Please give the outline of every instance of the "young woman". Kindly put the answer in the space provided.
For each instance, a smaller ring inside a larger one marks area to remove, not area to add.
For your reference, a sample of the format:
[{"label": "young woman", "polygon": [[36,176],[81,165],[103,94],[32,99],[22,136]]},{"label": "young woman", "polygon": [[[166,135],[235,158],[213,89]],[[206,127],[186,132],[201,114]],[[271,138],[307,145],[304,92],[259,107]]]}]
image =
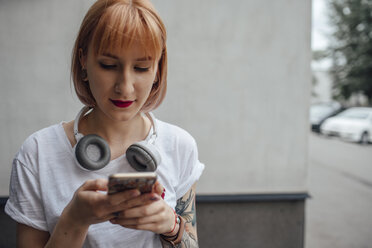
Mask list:
[{"label": "young woman", "polygon": [[[34,133],[25,141],[14,160],[11,177],[10,194],[5,210],[17,223],[17,247],[198,247],[196,231],[195,200],[195,185],[205,166],[199,162],[196,143],[188,133],[180,128],[153,118],[147,113],[159,106],[165,96],[167,69],[166,31],[163,23],[154,8],[148,0],[98,0],[89,10],[83,21],[73,50],[72,67],[72,76],[76,92],[81,102],[91,110],[83,110],[74,121],[57,124]],[[151,193],[142,194],[137,190],[130,190],[110,195],[104,192],[108,190],[108,176],[115,173],[136,171],[129,165],[126,155],[127,148],[132,144],[139,141],[149,141],[156,132],[155,146],[162,159],[156,170],[158,179]],[[79,137],[96,133],[108,142],[111,153],[111,160],[107,166],[97,170],[87,170],[78,165],[74,151]]]}]

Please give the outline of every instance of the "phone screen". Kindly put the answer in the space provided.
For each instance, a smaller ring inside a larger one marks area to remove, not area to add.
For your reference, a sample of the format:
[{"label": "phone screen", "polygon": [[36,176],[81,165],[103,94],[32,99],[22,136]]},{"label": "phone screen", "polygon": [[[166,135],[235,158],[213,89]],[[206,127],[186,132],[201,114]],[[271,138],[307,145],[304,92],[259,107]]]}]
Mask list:
[{"label": "phone screen", "polygon": [[116,174],[110,175],[109,180],[109,185],[108,183],[109,189],[108,194],[112,194],[126,190],[137,189],[142,193],[148,193],[152,191],[152,188],[157,178],[156,173],[152,172],[142,172],[140,173],[126,173]]}]

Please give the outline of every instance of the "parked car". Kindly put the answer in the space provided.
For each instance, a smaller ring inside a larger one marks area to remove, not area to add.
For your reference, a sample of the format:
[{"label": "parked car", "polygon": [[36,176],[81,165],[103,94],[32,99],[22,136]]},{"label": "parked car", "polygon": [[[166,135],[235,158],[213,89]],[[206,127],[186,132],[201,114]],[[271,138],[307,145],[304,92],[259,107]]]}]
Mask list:
[{"label": "parked car", "polygon": [[338,136],[346,140],[357,142],[365,144],[372,141],[372,108],[366,107],[354,107],[346,110],[342,112],[335,116],[328,119],[322,124],[320,128],[322,134],[332,136]]},{"label": "parked car", "polygon": [[342,111],[344,109],[340,103],[335,101],[330,101],[332,102],[324,102],[312,104],[310,107],[310,116],[311,130],[318,133],[320,132],[320,127],[326,119],[335,115]]}]

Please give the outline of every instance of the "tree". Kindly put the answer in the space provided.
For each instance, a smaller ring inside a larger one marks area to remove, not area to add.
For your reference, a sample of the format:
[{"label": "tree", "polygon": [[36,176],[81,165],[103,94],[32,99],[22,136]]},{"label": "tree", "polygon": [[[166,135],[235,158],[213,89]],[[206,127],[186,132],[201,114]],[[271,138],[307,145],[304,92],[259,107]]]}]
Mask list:
[{"label": "tree", "polygon": [[334,81],[334,98],[342,100],[348,100],[353,93],[362,93],[368,98],[370,106],[372,103],[372,0],[329,0],[328,4],[330,12],[329,11],[330,22],[334,29],[331,38],[330,46],[327,50],[328,54],[332,59],[333,63],[331,71]]}]

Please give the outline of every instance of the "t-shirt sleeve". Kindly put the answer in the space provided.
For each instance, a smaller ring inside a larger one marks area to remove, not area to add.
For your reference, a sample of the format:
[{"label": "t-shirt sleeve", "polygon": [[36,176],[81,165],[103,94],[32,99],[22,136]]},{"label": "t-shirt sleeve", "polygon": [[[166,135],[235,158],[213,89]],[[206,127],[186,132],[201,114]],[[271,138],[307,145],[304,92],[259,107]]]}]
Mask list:
[{"label": "t-shirt sleeve", "polygon": [[197,144],[192,137],[189,141],[187,152],[184,154],[186,155],[181,163],[181,171],[179,180],[180,184],[178,186],[176,190],[176,198],[179,199],[185,195],[196,181],[198,181],[204,169],[204,164],[199,161],[198,154]]},{"label": "t-shirt sleeve", "polygon": [[13,219],[17,222],[21,223],[39,230],[48,231],[46,222],[40,194],[40,188],[39,181],[36,174],[29,168],[24,164],[16,158],[13,161],[10,183],[10,187],[9,198],[6,204],[5,208],[5,212]]}]

